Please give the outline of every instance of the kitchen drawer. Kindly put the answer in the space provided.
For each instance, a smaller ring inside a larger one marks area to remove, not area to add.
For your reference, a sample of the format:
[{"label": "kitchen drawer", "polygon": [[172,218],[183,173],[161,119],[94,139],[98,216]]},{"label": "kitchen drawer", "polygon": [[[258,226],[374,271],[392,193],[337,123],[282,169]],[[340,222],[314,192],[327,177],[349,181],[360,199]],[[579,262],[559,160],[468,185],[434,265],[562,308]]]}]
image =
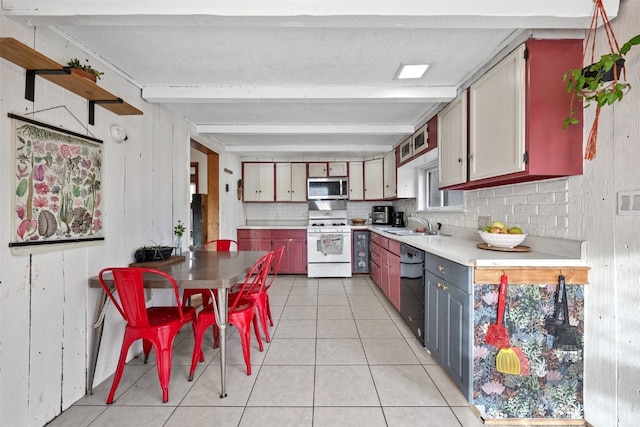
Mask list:
[{"label": "kitchen drawer", "polygon": [[387,247],[388,251],[396,255],[400,255],[400,249],[401,243],[398,241],[388,239],[388,243]]},{"label": "kitchen drawer", "polygon": [[285,229],[287,230],[279,229],[274,229],[270,231],[270,236],[274,239],[287,239],[306,240],[307,235],[306,234],[306,230],[302,229],[298,230],[299,229]]},{"label": "kitchen drawer", "polygon": [[271,230],[265,229],[239,229],[237,231],[238,239],[243,239],[262,238],[271,239]]},{"label": "kitchen drawer", "polygon": [[[372,250],[371,255],[371,262],[377,265],[378,266],[380,266],[380,254],[376,253],[375,254]],[[373,246],[372,247],[373,249]]]},{"label": "kitchen drawer", "polygon": [[380,243],[380,239],[382,238],[379,233],[372,232],[371,235],[370,239],[372,244],[376,244],[379,245]]},{"label": "kitchen drawer", "polygon": [[454,262],[450,260],[432,254],[426,253],[425,256],[425,270],[426,270],[445,280],[450,284],[468,293],[472,293],[471,268]]},{"label": "kitchen drawer", "polygon": [[388,250],[390,240],[388,238],[384,237],[381,236],[378,245],[383,249]]},{"label": "kitchen drawer", "polygon": [[370,249],[371,253],[377,255],[379,258],[380,254],[380,250],[381,252],[380,246],[376,243],[371,242]]}]

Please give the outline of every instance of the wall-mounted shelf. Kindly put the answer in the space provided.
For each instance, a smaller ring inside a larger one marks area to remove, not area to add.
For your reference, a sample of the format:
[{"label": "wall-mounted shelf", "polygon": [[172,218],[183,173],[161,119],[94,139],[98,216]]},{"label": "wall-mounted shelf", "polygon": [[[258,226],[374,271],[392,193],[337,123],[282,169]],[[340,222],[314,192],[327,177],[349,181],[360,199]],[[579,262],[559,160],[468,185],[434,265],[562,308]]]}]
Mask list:
[{"label": "wall-mounted shelf", "polygon": [[589,284],[588,277],[589,267],[565,267],[476,267],[474,270],[474,284],[498,284],[503,273],[509,277],[509,283],[518,284],[546,284],[557,283],[559,274],[565,275],[565,284]]},{"label": "wall-mounted shelf", "polygon": [[141,111],[89,80],[75,74],[68,72],[68,67],[64,67],[51,59],[13,38],[0,38],[0,56],[27,70],[27,80],[25,86],[25,98],[33,101],[35,75],[39,75],[43,78],[52,82],[88,100],[89,104],[89,124],[94,125],[94,106],[97,105],[118,115],[143,115]]}]

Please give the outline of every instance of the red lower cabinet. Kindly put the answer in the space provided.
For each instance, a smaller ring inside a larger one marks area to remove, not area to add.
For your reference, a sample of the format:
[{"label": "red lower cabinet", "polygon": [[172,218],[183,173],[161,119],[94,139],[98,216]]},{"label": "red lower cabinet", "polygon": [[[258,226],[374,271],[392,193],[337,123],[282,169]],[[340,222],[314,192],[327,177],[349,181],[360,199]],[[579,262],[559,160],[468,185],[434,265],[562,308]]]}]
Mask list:
[{"label": "red lower cabinet", "polygon": [[307,251],[306,246],[307,242],[306,229],[237,229],[238,241],[240,250],[247,250],[268,251],[277,249],[285,245],[285,249],[280,267],[279,274],[307,274]]},{"label": "red lower cabinet", "polygon": [[397,310],[400,311],[400,243],[386,238],[372,232],[371,239],[371,276],[374,281]]}]

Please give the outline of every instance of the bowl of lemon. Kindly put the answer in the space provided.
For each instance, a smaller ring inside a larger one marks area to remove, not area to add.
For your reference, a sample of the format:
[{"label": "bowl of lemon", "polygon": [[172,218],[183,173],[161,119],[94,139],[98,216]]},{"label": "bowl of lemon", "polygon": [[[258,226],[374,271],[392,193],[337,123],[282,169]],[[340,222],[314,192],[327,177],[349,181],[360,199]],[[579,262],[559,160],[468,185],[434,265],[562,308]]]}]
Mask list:
[{"label": "bowl of lemon", "polygon": [[495,221],[490,225],[479,231],[480,236],[485,243],[490,246],[500,248],[513,248],[521,244],[527,236],[527,233],[524,233],[520,227],[516,226],[508,226],[500,221]]}]

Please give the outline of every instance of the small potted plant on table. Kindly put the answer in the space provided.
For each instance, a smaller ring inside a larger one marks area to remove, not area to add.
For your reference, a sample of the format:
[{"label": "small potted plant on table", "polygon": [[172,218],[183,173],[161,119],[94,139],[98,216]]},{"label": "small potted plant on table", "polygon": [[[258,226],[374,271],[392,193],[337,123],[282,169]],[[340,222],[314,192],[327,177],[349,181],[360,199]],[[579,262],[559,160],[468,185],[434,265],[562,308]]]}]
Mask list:
[{"label": "small potted plant on table", "polygon": [[178,220],[178,222],[176,226],[174,226],[174,235],[176,236],[175,247],[175,254],[178,255],[182,255],[182,251],[181,240],[183,235],[186,230],[186,227],[182,224],[181,220]]}]

